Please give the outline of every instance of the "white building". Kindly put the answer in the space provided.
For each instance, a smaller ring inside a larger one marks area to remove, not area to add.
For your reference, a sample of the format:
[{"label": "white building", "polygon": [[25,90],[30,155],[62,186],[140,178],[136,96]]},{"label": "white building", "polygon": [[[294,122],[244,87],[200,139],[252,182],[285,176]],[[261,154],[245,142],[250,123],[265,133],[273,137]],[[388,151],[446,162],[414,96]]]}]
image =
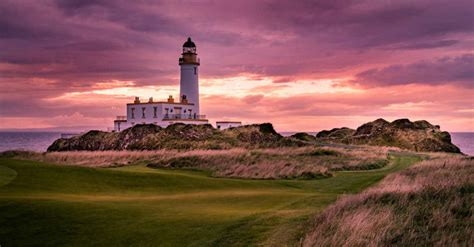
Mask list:
[{"label": "white building", "polygon": [[216,128],[222,130],[234,127],[238,127],[242,125],[243,124],[239,121],[217,121],[216,124]]},{"label": "white building", "polygon": [[183,51],[179,60],[179,64],[181,68],[180,89],[180,98],[178,102],[170,95],[167,101],[159,102],[155,102],[152,97],[148,101],[142,102],[137,96],[134,102],[127,104],[127,116],[118,116],[114,122],[114,131],[120,131],[137,124],[155,124],[164,127],[174,123],[199,124],[207,124],[208,121],[204,115],[200,115],[199,100],[199,90],[198,69],[200,62],[196,52],[196,46],[189,37],[183,45]]}]

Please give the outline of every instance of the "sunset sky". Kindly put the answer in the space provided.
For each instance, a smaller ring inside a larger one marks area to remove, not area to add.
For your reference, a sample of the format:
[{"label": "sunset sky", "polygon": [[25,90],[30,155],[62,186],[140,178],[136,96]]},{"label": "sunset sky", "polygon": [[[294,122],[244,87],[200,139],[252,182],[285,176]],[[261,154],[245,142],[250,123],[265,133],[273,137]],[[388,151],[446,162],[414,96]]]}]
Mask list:
[{"label": "sunset sky", "polygon": [[50,0],[1,0],[0,5],[0,129],[37,128],[112,128],[115,116],[125,114],[125,104],[133,101],[134,96],[160,100],[179,93],[179,72],[178,59],[184,42],[189,35],[195,41],[201,62],[200,71],[201,111],[213,123],[217,120],[240,120],[245,123],[272,122],[278,131],[313,131],[342,126],[355,127],[378,118],[393,120],[398,118],[425,119],[447,131],[474,131],[474,9],[472,1],[447,0],[387,1],[294,1],[208,1]]}]

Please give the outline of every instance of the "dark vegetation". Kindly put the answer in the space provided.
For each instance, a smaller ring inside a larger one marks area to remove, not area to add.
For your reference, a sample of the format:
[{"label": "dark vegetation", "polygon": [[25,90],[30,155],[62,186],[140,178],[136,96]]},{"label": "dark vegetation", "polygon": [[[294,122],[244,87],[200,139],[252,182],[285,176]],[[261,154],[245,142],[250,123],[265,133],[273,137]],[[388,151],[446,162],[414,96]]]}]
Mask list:
[{"label": "dark vegetation", "polygon": [[218,150],[236,148],[261,148],[298,147],[326,143],[338,143],[356,145],[390,146],[418,152],[445,152],[460,153],[459,148],[452,144],[449,132],[442,132],[438,126],[432,125],[425,120],[412,122],[407,119],[399,119],[390,123],[382,119],[378,119],[361,126],[355,130],[347,128],[339,128],[321,131],[315,136],[304,133],[297,133],[289,137],[284,137],[277,133],[270,123],[249,125],[223,130],[214,129],[211,125],[196,125],[174,124],[164,128],[154,125],[137,125],[118,133],[112,132],[90,131],[82,135],[66,139],[58,139],[48,148],[48,152],[59,151],[83,151],[126,150],[159,150],[164,149],[187,150],[205,149]]},{"label": "dark vegetation", "polygon": [[413,151],[422,152],[443,152],[460,153],[460,149],[451,142],[450,133],[440,130],[440,126],[431,124],[424,120],[412,122],[407,119],[400,119],[390,122],[383,119],[379,119],[362,125],[355,130],[348,128],[337,128],[330,130],[325,130],[318,133],[317,137],[320,141],[359,145],[391,146]]},{"label": "dark vegetation", "polygon": [[290,136],[290,137],[298,140],[310,142],[314,142],[317,141],[317,138],[314,136],[304,132],[299,132]]},{"label": "dark vegetation", "polygon": [[285,138],[278,134],[270,123],[250,125],[222,130],[215,129],[210,125],[188,125],[177,123],[164,128],[151,124],[136,125],[121,132],[112,132],[90,131],[82,135],[66,139],[58,139],[48,148],[48,152],[57,151],[79,151],[83,150],[90,151],[119,150],[148,150],[171,149],[183,150],[206,149],[228,149],[237,147],[254,148],[291,146],[301,146],[305,144],[296,139],[289,138]]}]

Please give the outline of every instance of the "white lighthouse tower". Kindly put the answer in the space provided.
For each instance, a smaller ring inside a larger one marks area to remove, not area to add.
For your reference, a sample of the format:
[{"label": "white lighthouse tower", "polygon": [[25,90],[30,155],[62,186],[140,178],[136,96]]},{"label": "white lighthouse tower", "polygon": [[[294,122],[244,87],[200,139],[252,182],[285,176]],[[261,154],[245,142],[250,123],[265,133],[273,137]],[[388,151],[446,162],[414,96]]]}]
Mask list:
[{"label": "white lighthouse tower", "polygon": [[181,68],[180,81],[180,100],[183,101],[183,100],[188,102],[194,104],[194,108],[195,114],[199,115],[200,111],[199,102],[199,89],[198,68],[200,64],[199,58],[197,56],[195,43],[189,37],[183,45],[183,50],[182,55],[179,59],[179,64]]},{"label": "white lighthouse tower", "polygon": [[137,124],[154,124],[162,127],[166,127],[172,124],[178,123],[193,124],[209,124],[205,115],[200,115],[199,102],[199,88],[198,73],[199,59],[197,58],[196,47],[189,37],[183,45],[183,51],[179,60],[179,64],[181,68],[180,93],[180,99],[176,101],[171,94],[166,101],[154,101],[152,97],[147,101],[141,101],[139,97],[135,97],[134,103],[127,103],[127,116],[118,116],[114,122],[114,131],[121,131]]}]

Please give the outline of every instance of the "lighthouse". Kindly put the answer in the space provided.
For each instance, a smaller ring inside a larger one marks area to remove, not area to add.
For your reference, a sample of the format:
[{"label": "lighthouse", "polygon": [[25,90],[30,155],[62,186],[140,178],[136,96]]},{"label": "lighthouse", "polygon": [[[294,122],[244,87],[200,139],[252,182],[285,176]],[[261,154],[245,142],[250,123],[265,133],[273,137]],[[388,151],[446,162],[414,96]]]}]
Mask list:
[{"label": "lighthouse", "polygon": [[[179,99],[176,100],[171,94],[165,101],[155,101],[152,97],[144,101],[138,97],[131,103],[126,103],[126,115],[117,117],[114,121],[114,131],[120,131],[129,128],[138,124],[154,124],[164,128],[172,124],[180,123],[197,125],[204,124],[208,124],[209,122],[205,115],[200,115],[199,100],[199,88],[198,69],[200,62],[197,56],[196,45],[189,37],[183,45],[181,56],[179,57],[180,75],[180,86]],[[216,125],[218,129],[224,129],[241,126],[241,121],[218,121]]]},{"label": "lighthouse", "polygon": [[199,89],[198,68],[200,64],[199,58],[197,57],[196,46],[194,42],[189,37],[183,45],[182,53],[179,59],[180,71],[180,98],[181,102],[188,102],[194,104],[194,113],[199,115],[200,111],[199,102]]},{"label": "lighthouse", "polygon": [[118,116],[114,121],[114,131],[120,131],[138,124],[154,124],[162,127],[166,127],[172,124],[178,123],[191,124],[208,124],[208,120],[205,115],[200,115],[199,102],[199,88],[198,73],[199,59],[197,56],[195,43],[189,37],[183,45],[183,49],[179,60],[179,64],[181,72],[179,99],[176,100],[171,94],[165,101],[154,101],[153,97],[143,101],[137,96],[133,102],[127,104],[127,116]]}]

